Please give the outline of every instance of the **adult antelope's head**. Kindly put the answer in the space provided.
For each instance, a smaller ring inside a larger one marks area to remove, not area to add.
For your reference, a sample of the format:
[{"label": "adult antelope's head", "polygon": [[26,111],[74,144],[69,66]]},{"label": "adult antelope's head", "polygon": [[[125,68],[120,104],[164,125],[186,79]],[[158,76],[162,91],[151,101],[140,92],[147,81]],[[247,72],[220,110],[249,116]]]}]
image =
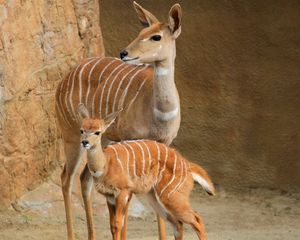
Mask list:
[{"label": "adult antelope's head", "polygon": [[[133,2],[134,7],[143,26],[147,26],[139,34],[137,38],[123,50],[120,54],[120,58],[124,61],[128,63],[134,64],[145,63],[149,64],[166,60],[171,57],[175,57],[175,42],[176,38],[180,35],[181,29],[181,18],[182,14],[180,5],[178,4],[173,5],[169,13],[169,19],[168,23],[160,23],[154,15],[140,6],[140,5],[135,2]],[[174,53],[172,56],[172,51]]]},{"label": "adult antelope's head", "polygon": [[114,122],[117,117],[119,113],[119,111],[108,115],[105,119],[99,119],[91,118],[89,117],[89,113],[84,104],[80,103],[78,106],[78,114],[81,121],[81,126],[80,130],[81,136],[81,143],[84,148],[89,149],[93,148],[95,145],[101,143],[101,137],[102,135],[110,125]]}]

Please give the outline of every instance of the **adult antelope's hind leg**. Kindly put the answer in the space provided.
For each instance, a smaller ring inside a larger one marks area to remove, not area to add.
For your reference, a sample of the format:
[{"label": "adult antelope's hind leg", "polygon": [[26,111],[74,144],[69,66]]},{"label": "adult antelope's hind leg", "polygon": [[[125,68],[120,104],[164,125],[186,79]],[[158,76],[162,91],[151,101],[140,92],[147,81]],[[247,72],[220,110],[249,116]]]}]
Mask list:
[{"label": "adult antelope's hind leg", "polygon": [[81,146],[80,148],[80,143],[79,139],[76,143],[76,141],[72,142],[64,142],[64,146],[66,157],[66,162],[63,169],[61,176],[62,190],[64,201],[66,216],[67,228],[68,240],[74,240],[74,232],[71,203],[72,185],[73,187],[74,177],[80,162],[83,152]]},{"label": "adult antelope's hind leg", "polygon": [[91,195],[93,184],[93,178],[88,168],[88,165],[86,164],[84,169],[80,176],[81,184],[82,198],[83,196],[84,205],[86,214],[88,233],[88,239],[90,240],[94,240],[96,239],[95,235],[93,218],[92,203],[91,199]]}]

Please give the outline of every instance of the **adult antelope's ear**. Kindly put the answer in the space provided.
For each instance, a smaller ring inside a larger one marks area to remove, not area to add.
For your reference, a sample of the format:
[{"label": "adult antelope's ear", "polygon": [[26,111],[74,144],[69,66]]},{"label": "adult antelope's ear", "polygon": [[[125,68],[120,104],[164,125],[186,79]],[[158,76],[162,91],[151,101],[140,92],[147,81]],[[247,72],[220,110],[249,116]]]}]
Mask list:
[{"label": "adult antelope's ear", "polygon": [[115,112],[114,112],[108,115],[103,119],[104,121],[105,129],[103,130],[106,130],[115,120],[123,109],[120,110]]},{"label": "adult antelope's ear", "polygon": [[88,118],[89,118],[89,113],[87,109],[83,103],[80,103],[79,102],[78,107],[77,109],[80,122],[81,123],[83,119]]},{"label": "adult antelope's ear", "polygon": [[169,27],[173,35],[174,40],[175,39],[180,35],[181,31],[181,25],[182,13],[181,6],[178,4],[176,4],[172,6],[169,12]]},{"label": "adult antelope's ear", "polygon": [[151,24],[157,23],[159,22],[157,18],[151,13],[142,7],[137,3],[134,0],[133,4],[134,8],[136,11],[141,22],[143,26],[147,27],[153,25]]}]

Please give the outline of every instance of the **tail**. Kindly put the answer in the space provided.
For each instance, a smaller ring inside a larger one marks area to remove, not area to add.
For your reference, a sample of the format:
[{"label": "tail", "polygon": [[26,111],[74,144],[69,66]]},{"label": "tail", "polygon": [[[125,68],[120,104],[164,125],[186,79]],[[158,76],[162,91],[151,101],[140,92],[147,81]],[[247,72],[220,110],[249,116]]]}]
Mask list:
[{"label": "tail", "polygon": [[191,162],[189,162],[190,169],[192,173],[192,176],[194,180],[195,181],[203,187],[206,192],[210,195],[215,195],[215,189],[213,184],[208,174],[203,168],[196,164]]}]

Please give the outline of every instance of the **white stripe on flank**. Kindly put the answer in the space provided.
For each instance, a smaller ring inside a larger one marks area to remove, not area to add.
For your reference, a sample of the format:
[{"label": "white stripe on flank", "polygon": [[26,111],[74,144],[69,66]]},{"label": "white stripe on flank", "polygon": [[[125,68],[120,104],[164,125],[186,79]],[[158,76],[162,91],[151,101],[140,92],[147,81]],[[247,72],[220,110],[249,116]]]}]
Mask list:
[{"label": "white stripe on flank", "polygon": [[117,144],[123,147],[121,148],[124,148],[126,152],[127,156],[127,172],[130,176],[129,162],[130,158],[129,157],[129,153],[127,149],[123,144],[119,143]]},{"label": "white stripe on flank", "polygon": [[177,189],[180,189],[182,185],[185,181],[187,177],[187,165],[185,160],[183,160],[185,172],[184,177],[182,180],[182,182],[178,185],[176,190],[174,191],[177,191]]},{"label": "white stripe on flank", "polygon": [[100,57],[99,59],[90,70],[88,77],[88,81],[87,81],[88,83],[86,96],[85,105],[88,110],[88,99],[90,91],[90,82],[91,76],[95,68],[104,58],[105,57]]},{"label": "white stripe on flank", "polygon": [[138,142],[134,142],[140,149],[142,153],[142,159],[143,157],[142,162],[142,175],[144,175],[145,161],[145,154],[143,149],[139,143]]},{"label": "white stripe on flank", "polygon": [[70,122],[67,119],[65,112],[63,108],[62,99],[62,92],[63,86],[65,82],[66,81],[62,81],[61,83],[59,97],[59,104],[57,104],[57,106],[61,115],[66,123],[70,126],[71,126]]},{"label": "white stripe on flank", "polygon": [[175,151],[174,152],[174,161],[172,178],[168,183],[162,190],[160,193],[160,196],[162,196],[163,192],[171,185],[174,180],[176,176],[175,172],[176,173],[177,156],[177,155]]},{"label": "white stripe on flank", "polygon": [[167,112],[163,112],[156,108],[154,108],[154,113],[155,117],[159,119],[160,120],[164,121],[168,121],[174,119],[178,115],[179,109],[177,106],[174,110]]},{"label": "white stripe on flank", "polygon": [[130,67],[130,65],[126,65],[122,70],[118,72],[112,81],[108,91],[106,99],[106,103],[105,116],[109,113],[108,112],[109,106],[108,106],[110,94],[112,87],[115,81],[121,72],[122,72],[129,67]]},{"label": "white stripe on flank", "polygon": [[66,91],[65,98],[65,106],[66,104],[67,111],[70,116],[71,119],[72,117],[72,115],[68,105],[68,101],[66,100],[68,100],[69,92],[69,84],[72,74],[74,74],[75,68],[72,73],[71,71],[69,77],[70,78],[68,78]]},{"label": "white stripe on flank", "polygon": [[147,172],[149,173],[152,161],[152,158],[151,153],[149,149],[148,144],[144,141],[140,142],[146,147],[148,155],[148,168]]},{"label": "white stripe on flank", "polygon": [[166,169],[166,165],[168,158],[168,147],[165,145],[164,144],[166,152],[165,153],[164,167],[163,168],[160,172],[160,177],[159,175],[158,184],[160,182],[162,178],[162,174],[165,170]]},{"label": "white stripe on flank", "polygon": [[108,147],[112,148],[116,156],[116,160],[117,160],[122,170],[122,173],[124,171],[121,160],[120,159],[117,151],[113,145],[109,145]]},{"label": "white stripe on flank", "polygon": [[135,177],[137,176],[136,173],[136,164],[135,160],[136,162],[136,157],[134,151],[134,150],[130,144],[124,143],[124,144],[130,148],[133,156],[133,173]]},{"label": "white stripe on flank", "polygon": [[155,142],[155,143],[157,151],[157,158],[158,162],[157,163],[158,167],[156,179],[156,183],[157,183],[159,170],[160,168],[160,149],[156,141]]},{"label": "white stripe on flank", "polygon": [[132,72],[139,68],[139,66],[136,66],[136,67],[132,69],[126,74],[125,74],[119,82],[119,84],[117,90],[116,90],[112,106],[112,112],[115,112],[115,102],[120,88],[125,78]]},{"label": "white stripe on flank", "polygon": [[161,67],[156,67],[154,71],[155,71],[155,75],[158,76],[164,76],[168,75],[169,71],[169,69]]},{"label": "white stripe on flank", "polygon": [[[102,115],[102,107],[103,95],[107,84],[112,75],[120,68],[126,63],[122,63],[120,64],[115,68],[114,67],[113,71],[111,71],[110,75],[106,78],[104,84],[102,88],[100,99],[99,112],[100,118],[104,117]],[[122,72],[122,69],[121,70]]]},{"label": "white stripe on flank", "polygon": [[79,76],[79,103],[82,103],[82,99],[81,101],[82,97],[82,75],[84,70],[87,66],[88,65],[93,61],[96,59],[91,59],[93,60],[89,61],[83,65],[83,66],[80,71]]},{"label": "white stripe on flank", "polygon": [[122,101],[121,103],[119,102],[118,107],[122,109],[123,107],[124,109],[124,104],[126,97],[126,96],[128,92],[128,90],[131,84],[133,79],[135,78],[138,73],[146,69],[148,67],[146,66],[142,68],[135,73],[131,78],[126,88],[127,89],[125,89],[123,94],[125,94],[124,98],[122,98],[118,101],[122,100],[120,101]]},{"label": "white stripe on flank", "polygon": [[95,103],[95,97],[98,91],[98,89],[100,86],[101,79],[103,74],[110,65],[116,61],[117,60],[114,60],[112,61],[103,68],[102,71],[99,76],[98,80],[98,84],[93,96],[92,101],[92,117],[95,117],[94,105]]},{"label": "white stripe on flank", "polygon": [[183,161],[181,157],[180,161],[181,159],[181,174],[180,172],[181,176],[180,174],[180,179],[176,186],[174,187],[172,191],[168,193],[168,198],[176,191],[177,191],[178,186],[182,185],[181,184],[182,179],[183,175],[183,163],[184,159]]},{"label": "white stripe on flank", "polygon": [[74,109],[72,97],[73,97],[74,84],[76,73],[79,68],[82,65],[78,64],[77,68],[75,70],[73,75],[71,89],[69,97],[70,107],[71,105],[71,110],[75,120],[77,119],[76,116]]}]

